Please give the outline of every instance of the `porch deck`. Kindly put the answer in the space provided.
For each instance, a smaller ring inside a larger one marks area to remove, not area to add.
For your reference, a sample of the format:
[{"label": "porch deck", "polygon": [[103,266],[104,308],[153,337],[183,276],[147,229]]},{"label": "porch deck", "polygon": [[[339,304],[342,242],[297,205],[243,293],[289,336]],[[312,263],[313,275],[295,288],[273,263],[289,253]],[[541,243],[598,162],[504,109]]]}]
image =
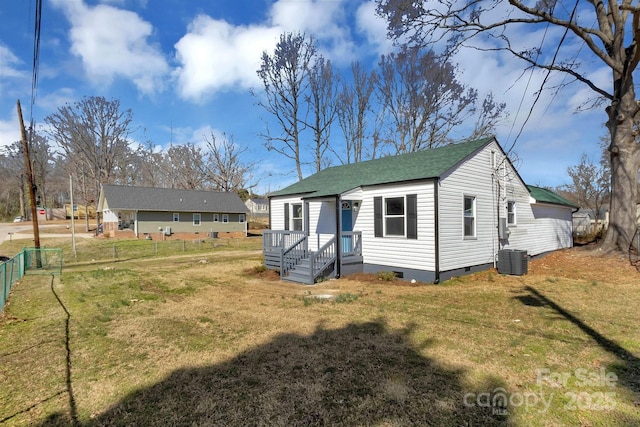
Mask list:
[{"label": "porch deck", "polygon": [[[334,277],[340,269],[337,262],[341,265],[362,263],[362,236],[360,231],[341,232],[339,243],[335,235],[310,235],[303,231],[273,230],[265,230],[263,234],[263,250],[265,265],[268,269],[279,270],[282,279],[309,284],[315,283],[319,277]],[[316,244],[315,249],[310,249],[310,236]],[[340,252],[338,257],[338,247]]]}]

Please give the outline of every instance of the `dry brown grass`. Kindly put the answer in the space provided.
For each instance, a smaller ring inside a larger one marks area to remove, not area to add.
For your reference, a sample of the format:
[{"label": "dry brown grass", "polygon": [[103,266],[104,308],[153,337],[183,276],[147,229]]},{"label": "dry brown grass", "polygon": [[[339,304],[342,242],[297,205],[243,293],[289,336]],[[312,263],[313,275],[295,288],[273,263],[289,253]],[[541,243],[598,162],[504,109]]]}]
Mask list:
[{"label": "dry brown grass", "polygon": [[[261,271],[259,251],[242,251],[77,267],[52,286],[70,312],[68,337],[65,332],[66,315],[57,303],[45,278],[30,277],[16,288],[6,318],[0,325],[0,375],[6,378],[0,391],[0,425],[17,425],[287,425],[630,425],[640,422],[637,403],[640,399],[638,315],[638,273],[621,258],[605,257],[582,250],[562,251],[531,262],[528,276],[500,276],[493,270],[435,285],[381,282],[375,276],[357,275],[308,287],[279,281],[272,272]],[[512,396],[553,394],[552,406],[542,413],[542,406],[511,405],[503,415],[477,404],[465,405],[465,395],[493,392],[501,387]],[[598,372],[601,368],[619,378],[614,387],[576,385],[576,369]],[[569,393],[595,397],[614,392],[614,408],[570,408]],[[539,369],[573,374],[568,384],[537,383]]]}]

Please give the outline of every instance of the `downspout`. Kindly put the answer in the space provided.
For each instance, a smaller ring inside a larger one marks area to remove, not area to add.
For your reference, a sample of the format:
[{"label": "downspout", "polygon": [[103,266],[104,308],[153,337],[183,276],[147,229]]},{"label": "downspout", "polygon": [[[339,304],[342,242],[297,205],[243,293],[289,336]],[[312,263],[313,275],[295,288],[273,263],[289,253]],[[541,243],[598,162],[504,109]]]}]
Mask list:
[{"label": "downspout", "polygon": [[500,216],[499,207],[499,195],[497,200],[496,197],[496,184],[499,190],[499,183],[496,179],[495,175],[492,171],[492,197],[496,204],[496,211],[493,212],[493,221],[495,226],[492,232],[492,251],[493,267],[497,269],[496,252],[496,242],[498,245],[500,244],[498,240],[500,236],[499,235],[499,220],[500,222],[499,214]]},{"label": "downspout", "polygon": [[270,195],[268,198],[268,229],[271,230],[272,228],[272,208],[271,204],[272,200]]},{"label": "downspout", "polygon": [[434,284],[438,284],[440,281],[440,261],[439,238],[439,199],[438,195],[439,181],[439,177],[437,177],[434,183],[434,222],[435,258],[435,277]]},{"label": "downspout", "polygon": [[340,278],[341,274],[341,264],[342,260],[341,247],[341,211],[340,196],[338,195],[335,200],[336,208],[336,248],[337,252],[336,263],[336,278]]}]

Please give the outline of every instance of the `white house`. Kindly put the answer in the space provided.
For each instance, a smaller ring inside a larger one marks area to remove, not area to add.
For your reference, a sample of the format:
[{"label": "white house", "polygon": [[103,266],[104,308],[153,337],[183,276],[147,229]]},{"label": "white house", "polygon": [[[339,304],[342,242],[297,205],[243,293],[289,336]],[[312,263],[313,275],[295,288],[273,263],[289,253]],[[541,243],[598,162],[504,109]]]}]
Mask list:
[{"label": "white house", "polygon": [[260,216],[268,217],[269,211],[269,200],[266,198],[249,198],[244,202],[246,207],[248,208],[251,215],[257,217],[262,217]]},{"label": "white house", "polygon": [[496,266],[500,251],[507,249],[525,251],[528,257],[572,246],[572,212],[577,207],[551,191],[525,184],[495,138],[491,137],[418,152],[329,168],[315,174],[275,193],[270,198],[270,230],[264,233],[264,254],[267,267],[279,270],[284,279],[312,284],[321,276],[333,277],[355,272],[375,273],[381,271],[392,271],[405,280],[434,282]]}]

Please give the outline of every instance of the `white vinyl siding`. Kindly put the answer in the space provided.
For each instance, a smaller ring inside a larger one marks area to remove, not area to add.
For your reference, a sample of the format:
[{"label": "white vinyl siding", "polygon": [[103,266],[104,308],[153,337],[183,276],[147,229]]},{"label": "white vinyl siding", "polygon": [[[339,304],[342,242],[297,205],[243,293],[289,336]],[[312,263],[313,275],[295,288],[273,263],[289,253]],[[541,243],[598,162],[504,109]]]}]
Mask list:
[{"label": "white vinyl siding", "polygon": [[[362,232],[363,259],[365,263],[387,266],[390,271],[402,268],[431,271],[435,270],[434,209],[434,202],[433,181],[426,180],[418,183],[375,186],[363,188],[361,205],[354,223],[354,230]],[[408,239],[404,236],[395,236],[375,237],[373,228],[374,218],[374,197],[388,198],[401,196],[406,199],[409,194],[417,194],[417,239]]]},{"label": "white vinyl siding", "polygon": [[[518,243],[522,249],[527,250],[529,255],[535,255],[559,249],[572,247],[573,243],[572,236],[572,208],[545,204],[533,204],[531,207],[534,220],[530,226],[530,230],[522,238]],[[516,232],[520,232],[520,224],[516,230]]]},{"label": "white vinyl siding", "polygon": [[310,228],[309,231],[309,246],[310,250],[317,250],[334,237],[335,233],[338,228],[336,224],[336,205],[335,198],[321,200],[315,199],[308,203],[308,211]]},{"label": "white vinyl siding", "polygon": [[[288,228],[284,225],[285,219],[284,211],[285,207],[285,204],[288,204],[290,210],[292,204],[299,203],[303,203],[300,197],[293,196],[279,197],[272,197],[270,203],[269,209],[271,217],[271,229],[276,230],[284,230]],[[291,221],[291,213],[289,213],[289,221]],[[290,225],[289,225],[288,229],[292,229]]]},{"label": "white vinyl siding", "polygon": [[[440,270],[445,271],[478,265],[491,264],[498,249],[497,242],[497,228],[496,207],[498,202],[496,177],[492,177],[492,151],[497,153],[496,163],[501,164],[501,153],[496,143],[491,143],[473,157],[467,159],[451,172],[441,177],[439,189],[440,259]],[[464,236],[464,204],[465,196],[473,196],[475,200],[475,238],[469,238]],[[528,192],[513,170],[505,175],[511,179],[505,180],[512,188],[516,188],[524,195]],[[506,162],[508,169],[510,164]]]}]

